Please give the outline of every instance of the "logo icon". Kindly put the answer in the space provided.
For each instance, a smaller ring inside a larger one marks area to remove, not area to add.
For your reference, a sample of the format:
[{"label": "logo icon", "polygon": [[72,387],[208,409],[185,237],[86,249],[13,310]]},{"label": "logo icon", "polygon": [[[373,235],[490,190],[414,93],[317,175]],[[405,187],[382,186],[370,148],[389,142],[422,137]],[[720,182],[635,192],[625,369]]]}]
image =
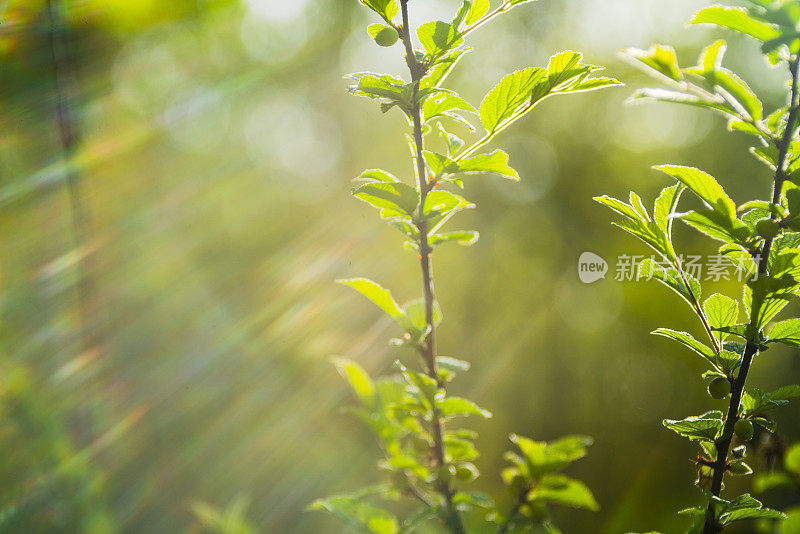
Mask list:
[{"label": "logo icon", "polygon": [[608,270],[608,264],[603,258],[598,255],[591,252],[585,252],[580,255],[578,262],[578,274],[581,281],[585,284],[590,284],[604,278]]}]

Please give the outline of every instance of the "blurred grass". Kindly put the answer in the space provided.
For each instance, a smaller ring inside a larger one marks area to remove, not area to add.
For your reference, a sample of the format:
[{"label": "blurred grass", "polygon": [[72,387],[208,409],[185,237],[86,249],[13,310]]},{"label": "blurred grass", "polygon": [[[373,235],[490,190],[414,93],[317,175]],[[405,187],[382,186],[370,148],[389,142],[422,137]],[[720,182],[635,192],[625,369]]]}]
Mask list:
[{"label": "blurred grass", "polygon": [[[347,96],[342,74],[355,70],[402,71],[400,49],[378,50],[364,34],[369,15],[353,1],[184,1],[173,3],[69,2],[83,141],[74,162],[80,169],[95,238],[87,249],[75,250],[53,113],[54,97],[41,3],[6,3],[3,39],[4,74],[0,75],[0,200],[2,347],[10,363],[29,367],[66,413],[81,413],[79,420],[46,423],[72,436],[73,448],[90,451],[92,468],[104,474],[102,501],[121,532],[174,532],[197,527],[189,509],[196,500],[225,504],[238,494],[251,497],[248,516],[262,532],[330,532],[339,527],[327,518],[301,511],[314,498],[374,481],[375,451],[369,433],[339,409],[351,401],[327,358],[337,353],[357,360],[374,373],[389,370],[392,360],[411,356],[385,345],[393,326],[362,301],[331,282],[334,278],[364,275],[388,285],[401,300],[418,296],[417,267],[393,231],[380,225],[373,213],[349,196],[350,180],[363,168],[380,166],[405,178],[411,175],[398,112],[383,116],[372,102]],[[552,52],[575,47],[630,87],[545,103],[514,134],[498,139],[524,180],[514,185],[489,177],[471,179],[466,192],[480,207],[455,223],[482,233],[473,249],[443,249],[436,259],[437,289],[446,317],[440,336],[441,352],[473,361],[473,371],[454,384],[455,394],[467,394],[495,413],[493,421],[476,422],[482,451],[480,488],[500,495],[499,467],[509,431],[546,440],[571,431],[594,435],[596,444],[574,472],[594,489],[604,509],[598,514],[557,512],[565,532],[678,531],[682,523],[673,512],[697,501],[689,448],[661,427],[661,418],[684,416],[710,405],[699,378],[700,361],[648,333],[659,326],[696,331],[677,299],[653,284],[605,282],[583,286],[574,271],[579,253],[590,249],[612,262],[618,254],[648,253],[610,225],[607,213],[590,199],[597,194],[625,195],[631,188],[653,197],[667,182],[648,166],[665,162],[697,165],[717,176],[737,199],[767,194],[769,178],[745,153],[745,139],[725,133],[722,120],[661,105],[626,107],[622,102],[645,80],[617,57],[617,49],[662,41],[686,44],[678,53],[688,63],[712,32],[682,25],[702,2],[548,0],[520,8],[474,37],[474,50],[460,65],[452,85],[475,103],[508,70],[545,62]],[[75,269],[82,254],[91,254],[93,328],[101,343],[98,354],[78,354]],[[759,62],[751,44],[733,39],[730,60],[760,89],[779,95],[781,77]],[[796,355],[772,349],[754,371],[753,382],[780,386],[800,370]],[[443,18],[456,9],[457,1],[414,4],[417,15]],[[678,240],[687,252],[714,253],[714,245],[678,228]],[[781,430],[797,440],[797,406],[778,413]]]}]

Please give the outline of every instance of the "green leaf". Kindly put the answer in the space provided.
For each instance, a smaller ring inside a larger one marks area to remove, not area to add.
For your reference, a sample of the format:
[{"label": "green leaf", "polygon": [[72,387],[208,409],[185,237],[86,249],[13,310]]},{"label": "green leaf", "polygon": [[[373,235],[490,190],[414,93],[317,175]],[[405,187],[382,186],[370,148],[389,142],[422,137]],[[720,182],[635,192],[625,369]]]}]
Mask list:
[{"label": "green leaf", "polygon": [[709,23],[728,28],[753,37],[762,41],[766,41],[777,37],[781,34],[774,25],[763,22],[756,19],[751,16],[746,9],[733,7],[721,6],[713,6],[700,10],[689,23],[694,24]]},{"label": "green leaf", "polygon": [[741,365],[742,357],[739,353],[728,350],[720,350],[716,357],[717,366],[727,376],[732,376],[737,368]]},{"label": "green leaf", "polygon": [[451,232],[436,234],[429,236],[429,245],[435,246],[451,242],[455,242],[462,246],[470,246],[477,242],[479,238],[479,233],[475,231],[454,231],[456,232]]},{"label": "green leaf", "polygon": [[357,278],[355,279],[347,279],[337,280],[337,283],[351,287],[367,298],[391,317],[397,321],[402,322],[404,318],[404,312],[395,301],[390,292],[375,282],[365,278]]},{"label": "green leaf", "polygon": [[775,323],[771,331],[770,331],[768,343],[778,342],[795,347],[800,347],[800,319],[795,318]]},{"label": "green leaf", "polygon": [[627,204],[622,201],[612,197],[606,196],[594,197],[594,200],[610,208],[616,212],[628,218],[638,221],[646,222],[644,218],[630,205]]},{"label": "green leaf", "polygon": [[688,285],[682,279],[679,272],[674,267],[665,267],[655,262],[651,259],[647,258],[640,263],[638,275],[639,280],[643,279],[647,280],[654,279],[665,285],[674,291],[684,299],[693,308],[695,299],[699,300],[701,297],[701,287],[698,281],[690,275],[685,274]]},{"label": "green leaf", "polygon": [[765,394],[758,388],[754,388],[745,392],[742,398],[742,411],[745,416],[753,415],[757,413],[774,409],[788,404],[790,399],[800,397],[800,386],[796,385],[791,385],[780,388],[772,392]]},{"label": "green leaf", "polygon": [[682,436],[692,440],[698,440],[713,441],[721,430],[723,426],[722,413],[718,411],[711,411],[699,416],[694,416],[688,417],[682,420],[673,420],[665,419],[663,422],[664,426],[672,430]]},{"label": "green leaf", "polygon": [[800,475],[800,443],[794,443],[787,451],[784,457],[784,467],[789,471],[795,474]]},{"label": "green leaf", "polygon": [[568,92],[572,93],[575,92],[586,92],[613,86],[620,86],[625,84],[616,79],[608,77],[596,77],[594,78],[590,78],[579,82],[569,87]]},{"label": "green leaf", "polygon": [[547,78],[547,71],[540,68],[526,68],[512,73],[502,78],[500,82],[488,93],[480,104],[479,111],[481,121],[485,129],[491,133],[514,115],[517,110],[531,99],[533,89]]},{"label": "green leaf", "polygon": [[786,519],[787,515],[782,512],[766,508],[746,508],[733,511],[729,513],[720,516],[720,521],[723,525],[727,525],[736,521],[751,519],[770,519],[777,520]]},{"label": "green leaf", "polygon": [[538,479],[541,475],[554,472],[585,456],[588,448],[593,442],[591,437],[576,435],[566,436],[552,442],[542,442],[519,436],[511,433],[510,439],[520,450],[524,458],[525,463],[530,474],[534,479]]},{"label": "green leaf", "polygon": [[463,38],[457,27],[445,22],[439,21],[431,21],[420,26],[416,32],[420,42],[430,58],[436,58],[449,51],[463,44]]},{"label": "green leaf", "polygon": [[318,499],[309,506],[309,510],[319,510],[326,511],[334,515],[344,522],[347,526],[357,532],[373,534],[396,534],[400,531],[397,519],[385,510],[366,503],[360,496],[346,495],[338,495],[323,499]]},{"label": "green leaf", "polygon": [[436,60],[435,64],[429,69],[428,73],[420,82],[420,91],[438,87],[447,77],[452,71],[455,65],[468,50],[462,49],[455,49],[448,52]]},{"label": "green leaf", "polygon": [[742,221],[730,218],[726,215],[714,210],[702,209],[676,215],[681,221],[714,239],[721,241],[728,244],[734,244],[741,245],[746,244],[748,239],[751,235],[750,231]]},{"label": "green leaf", "polygon": [[753,423],[758,424],[773,434],[777,429],[777,425],[774,421],[767,419],[763,417],[754,417],[751,419]]},{"label": "green leaf", "polygon": [[466,399],[458,397],[448,397],[437,402],[440,412],[442,417],[466,416],[471,415],[478,415],[485,418],[492,418],[492,413],[478,406],[478,405]]},{"label": "green leaf", "polygon": [[721,68],[724,55],[727,49],[727,45],[725,41],[721,39],[704,48],[699,57],[697,68],[701,73],[708,73]]},{"label": "green leaf", "polygon": [[455,378],[456,374],[462,372],[469,370],[470,366],[468,362],[449,357],[439,356],[436,359],[437,365],[439,369],[440,377],[443,381],[448,382]]},{"label": "green leaf", "polygon": [[663,328],[661,328],[652,332],[652,334],[669,338],[678,342],[700,355],[709,362],[714,364],[716,360],[714,350],[697,340],[691,335],[685,332],[681,332]]},{"label": "green leaf", "polygon": [[705,75],[706,80],[713,85],[719,86],[727,92],[752,119],[758,121],[763,118],[763,105],[755,93],[743,79],[728,69],[720,68]]},{"label": "green leaf", "polygon": [[395,183],[400,181],[396,177],[385,171],[380,169],[367,169],[360,174],[354,181],[358,182],[367,183],[378,182]]},{"label": "green leaf", "polygon": [[712,95],[705,97],[676,91],[657,88],[645,88],[635,92],[631,98],[631,102],[644,101],[642,102],[651,101],[673,103],[688,105],[705,109],[721,113],[729,117],[738,117],[734,109],[732,109],[728,103],[720,102]]},{"label": "green leaf", "polygon": [[726,336],[724,332],[718,330],[721,328],[730,326],[737,323],[738,315],[738,302],[731,298],[718,293],[711,296],[704,302],[703,307],[707,318],[711,328],[716,330],[715,335],[721,343]]},{"label": "green leaf", "polygon": [[340,374],[349,384],[358,397],[363,401],[365,401],[372,398],[375,392],[375,388],[373,383],[369,376],[362,367],[352,360],[341,358],[335,358],[333,361],[336,368]]},{"label": "green leaf", "polygon": [[380,15],[386,22],[391,23],[392,19],[398,14],[398,7],[395,0],[358,0],[362,3]]},{"label": "green leaf", "polygon": [[453,501],[461,510],[465,506],[489,510],[493,510],[495,507],[495,503],[491,498],[480,492],[459,492],[453,497]]},{"label": "green leaf", "polygon": [[412,94],[410,85],[403,80],[387,74],[363,73],[353,73],[346,76],[355,80],[354,84],[348,86],[348,91],[355,95],[375,99],[383,99],[388,101],[394,105],[398,105],[407,112],[411,109],[411,98]]},{"label": "green leaf", "polygon": [[444,442],[447,456],[446,460],[451,463],[474,460],[479,456],[479,454],[474,445],[469,439],[464,439],[448,433],[444,439]]},{"label": "green leaf", "polygon": [[675,211],[679,200],[682,193],[686,188],[680,184],[668,187],[662,190],[654,205],[653,219],[656,224],[667,236],[671,235],[672,215]]},{"label": "green leaf", "polygon": [[751,322],[756,330],[760,330],[768,324],[770,320],[784,308],[795,294],[797,283],[792,277],[772,278],[762,276],[755,280],[749,281],[745,287],[745,302],[751,314]]},{"label": "green leaf", "polygon": [[488,11],[490,6],[489,0],[465,0],[454,19],[453,24],[455,26],[460,30],[465,26],[469,26],[481,19]]},{"label": "green leaf", "polygon": [[[402,308],[404,316],[400,322],[402,327],[411,335],[414,340],[421,340],[428,334],[428,326],[426,320],[426,310],[425,299],[416,299],[404,304]],[[442,319],[442,314],[438,302],[434,301],[432,310],[434,326],[438,326]]]},{"label": "green leaf", "polygon": [[753,483],[755,492],[759,493],[763,493],[769,490],[777,488],[790,488],[794,486],[794,483],[790,476],[783,472],[776,472],[759,474],[755,479]]},{"label": "green leaf", "polygon": [[475,205],[463,198],[447,191],[439,190],[434,190],[427,195],[423,209],[423,217],[431,221],[429,234],[433,234],[453,215],[458,212],[476,207]]},{"label": "green leaf", "polygon": [[565,82],[573,79],[577,76],[585,75],[592,69],[582,63],[582,55],[576,52],[569,50],[565,50],[551,57],[549,61],[547,69],[550,88],[553,89]]},{"label": "green leaf", "polygon": [[625,51],[626,54],[651,70],[672,80],[677,81],[683,80],[683,75],[679,66],[676,53],[673,47],[666,45],[661,45],[655,44],[648,50],[644,50],[632,48]]},{"label": "green leaf", "polygon": [[372,182],[356,187],[353,191],[353,195],[363,201],[381,210],[381,215],[385,218],[397,216],[412,219],[419,200],[416,189],[402,182],[389,183],[385,182]]},{"label": "green leaf", "polygon": [[437,125],[439,132],[446,144],[448,157],[452,157],[452,155],[463,147],[465,143],[462,139],[455,135],[445,130],[440,121]]},{"label": "green leaf", "polygon": [[418,394],[418,400],[426,406],[430,407],[435,400],[436,395],[439,389],[437,381],[426,374],[416,372],[407,368],[399,361],[394,364],[401,372],[406,381]]},{"label": "green leaf", "polygon": [[738,476],[744,476],[752,474],[753,472],[752,468],[744,462],[735,462],[730,464],[727,470],[731,475]]},{"label": "green leaf", "polygon": [[594,511],[599,510],[599,506],[592,493],[586,485],[579,481],[564,475],[556,474],[550,474],[542,477],[531,492],[527,495],[527,500],[532,503],[551,503],[576,508],[582,508]]},{"label": "green leaf", "polygon": [[493,173],[512,180],[519,181],[519,176],[515,170],[508,166],[508,154],[499,149],[489,154],[483,154],[456,161],[446,156],[427,151],[423,154],[428,165],[434,173],[437,179],[461,173]]},{"label": "green leaf", "polygon": [[667,174],[685,185],[710,207],[716,211],[727,216],[733,220],[736,216],[736,205],[725,192],[724,190],[712,176],[698,169],[684,166],[668,165],[654,166],[654,168]]},{"label": "green leaf", "polygon": [[465,111],[477,114],[477,110],[468,102],[456,93],[445,91],[441,91],[426,99],[422,106],[423,123],[427,123],[435,119],[442,118],[449,118],[463,123],[463,118],[453,112],[458,111]]}]

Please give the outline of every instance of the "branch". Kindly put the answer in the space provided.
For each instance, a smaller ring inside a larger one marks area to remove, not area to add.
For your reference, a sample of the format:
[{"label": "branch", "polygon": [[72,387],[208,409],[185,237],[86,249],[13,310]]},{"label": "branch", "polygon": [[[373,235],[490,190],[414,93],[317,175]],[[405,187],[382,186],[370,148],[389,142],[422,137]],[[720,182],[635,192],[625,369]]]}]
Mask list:
[{"label": "branch", "polygon": [[46,7],[47,14],[51,28],[49,34],[53,84],[56,104],[55,117],[59,132],[66,183],[69,197],[75,246],[81,253],[76,268],[79,327],[80,352],[90,350],[93,345],[90,321],[90,297],[92,290],[84,254],[89,254],[84,250],[90,238],[89,223],[90,219],[89,212],[82,199],[80,176],[74,165],[74,157],[79,140],[79,134],[69,105],[73,91],[73,72],[71,60],[66,49],[67,41],[64,32],[59,0],[48,0]]},{"label": "branch", "polygon": [[[425,163],[423,156],[423,132],[418,98],[419,82],[425,73],[426,67],[417,61],[413,52],[408,12],[408,0],[400,0],[402,16],[402,27],[401,36],[406,52],[406,63],[409,69],[413,86],[411,111],[415,149],[415,169],[419,191],[419,209],[422,213],[428,193],[432,188],[427,179]],[[421,352],[427,366],[428,375],[435,380],[440,388],[444,389],[444,384],[439,375],[436,359],[436,330],[433,315],[435,301],[431,260],[432,250],[428,241],[428,222],[421,217],[416,226],[419,232],[420,267],[422,276],[425,306],[425,315],[429,333],[421,348]],[[460,516],[453,503],[455,491],[448,481],[439,480],[435,483],[437,491],[444,497],[447,507],[447,515],[446,522],[455,534],[465,534],[465,529]],[[437,466],[445,465],[444,424],[437,405],[432,402],[432,422],[434,443],[433,450]]]},{"label": "branch", "polygon": [[[717,458],[714,463],[711,492],[715,497],[720,495],[724,474],[726,470],[727,457],[733,436],[735,424],[739,418],[738,414],[746,380],[753,358],[758,351],[758,332],[753,328],[753,338],[747,341],[742,364],[738,375],[732,383],[730,404],[721,436],[716,442]],[[777,146],[779,153],[773,187],[772,203],[777,204],[780,199],[783,184],[787,177],[786,172],[787,158],[797,119],[798,107],[800,103],[800,52],[792,57],[789,67],[792,78],[789,114],[783,135]],[[766,275],[773,239],[766,239],[760,253],[756,259],[758,275]],[[722,530],[714,514],[713,503],[709,502],[703,534],[716,534]],[[751,317],[751,328],[755,326]],[[773,214],[773,220],[777,217]]]}]

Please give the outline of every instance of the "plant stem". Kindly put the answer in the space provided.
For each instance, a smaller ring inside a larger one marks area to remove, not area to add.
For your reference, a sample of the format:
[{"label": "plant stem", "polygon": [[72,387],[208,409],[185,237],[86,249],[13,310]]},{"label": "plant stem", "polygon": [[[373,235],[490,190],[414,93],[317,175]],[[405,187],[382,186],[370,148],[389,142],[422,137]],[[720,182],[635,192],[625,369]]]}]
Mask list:
[{"label": "plant stem", "polygon": [[[715,443],[717,458],[713,466],[711,493],[719,498],[725,471],[727,467],[727,457],[734,433],[734,426],[739,418],[739,410],[746,380],[753,358],[758,352],[758,341],[759,332],[755,329],[757,317],[751,317],[750,328],[752,332],[751,337],[747,342],[740,370],[731,387],[731,398],[722,434]],[[783,184],[787,177],[786,173],[787,159],[795,127],[800,99],[799,75],[800,67],[800,53],[790,59],[789,67],[792,79],[789,114],[783,135],[777,147],[779,152],[773,186],[772,203],[777,204],[780,199]],[[767,275],[769,260],[773,239],[766,239],[756,260],[758,276]],[[714,511],[713,503],[709,502],[703,534],[715,534],[722,531],[722,526],[718,524]]]},{"label": "plant stem", "polygon": [[505,521],[500,525],[498,527],[495,534],[505,534],[511,526],[513,520],[519,512],[525,501],[526,496],[529,490],[525,488],[519,495],[514,505],[506,517]]},{"label": "plant stem", "polygon": [[[425,73],[425,66],[419,63],[414,56],[408,14],[408,0],[400,0],[403,24],[401,36],[406,52],[406,62],[410,72],[413,89],[412,99],[413,105],[411,110],[415,148],[416,173],[419,191],[419,210],[422,215],[427,196],[433,186],[428,182],[423,154],[423,134],[420,107],[418,96],[419,83]],[[428,222],[421,215],[416,225],[419,232],[420,267],[422,274],[426,322],[430,332],[419,349],[427,366],[428,375],[443,389],[444,385],[439,375],[436,359],[436,334],[433,313],[435,301],[432,270],[432,250],[428,241]],[[465,530],[460,516],[453,503],[455,491],[448,481],[438,480],[435,487],[445,500],[447,513],[446,524],[455,534],[465,534]],[[436,463],[436,467],[445,465],[444,424],[436,403],[432,403],[433,450]]]},{"label": "plant stem", "polygon": [[530,102],[522,107],[498,127],[496,127],[493,131],[488,133],[482,138],[465,150],[455,158],[455,161],[460,161],[469,156],[492,140],[493,138],[519,119],[532,109],[535,104]]},{"label": "plant stem", "polygon": [[74,96],[72,63],[67,48],[67,42],[63,26],[63,19],[59,0],[48,0],[46,6],[50,29],[49,34],[53,81],[56,104],[55,116],[59,131],[65,176],[69,198],[75,246],[79,252],[79,259],[76,266],[76,285],[79,313],[79,350],[83,352],[91,349],[94,345],[90,320],[91,283],[87,273],[87,262],[84,256],[90,253],[86,248],[89,240],[89,211],[82,198],[80,176],[72,163],[79,140],[79,134],[70,107],[70,101]]},{"label": "plant stem", "polygon": [[712,328],[700,303],[690,285],[682,268],[680,261],[676,260],[674,265],[680,276],[684,285],[689,293],[692,300],[692,304],[702,323],[706,332],[710,339],[716,353],[720,352],[721,348],[718,340],[714,337]]}]

